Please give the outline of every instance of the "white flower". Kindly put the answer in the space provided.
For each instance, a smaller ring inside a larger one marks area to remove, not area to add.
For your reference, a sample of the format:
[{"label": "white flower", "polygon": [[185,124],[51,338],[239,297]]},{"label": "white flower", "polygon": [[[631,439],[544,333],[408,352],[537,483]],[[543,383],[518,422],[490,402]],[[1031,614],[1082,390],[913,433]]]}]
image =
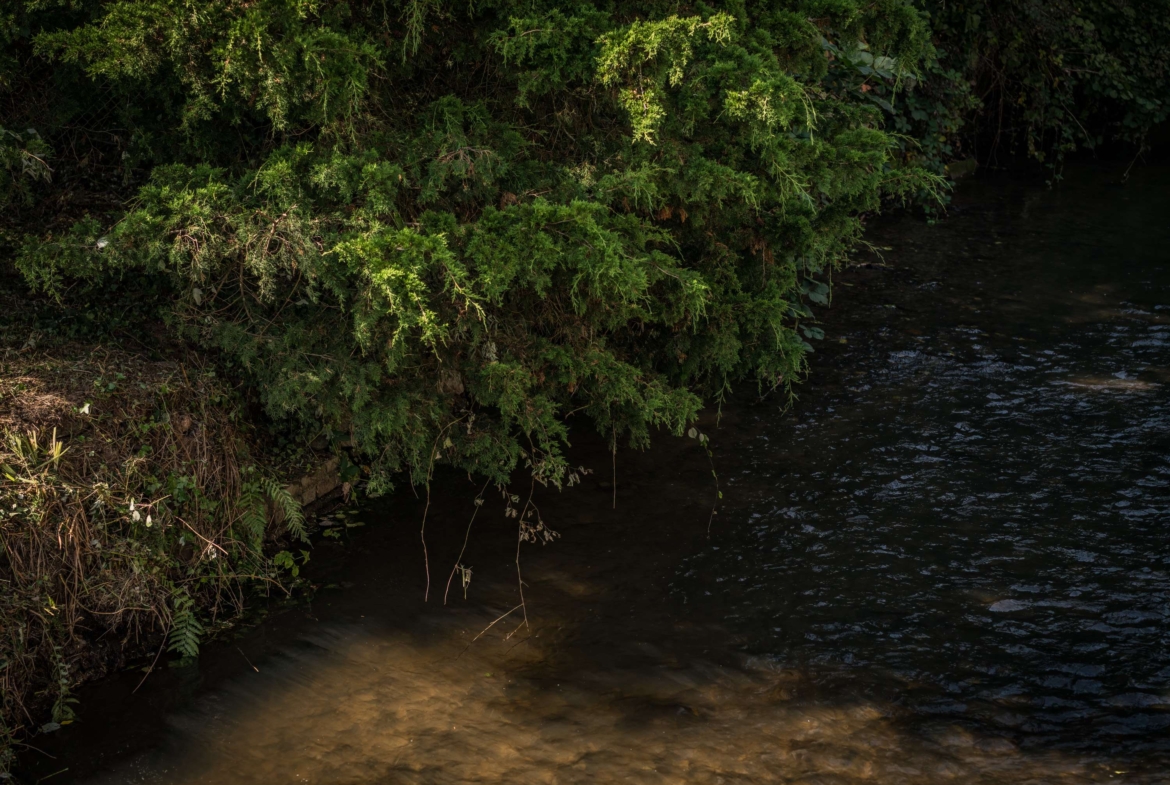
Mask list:
[{"label": "white flower", "polygon": [[80,408],[80,413],[84,415],[90,415],[91,403],[87,401],[81,409]]},{"label": "white flower", "polygon": [[145,522],[145,526],[148,527],[148,528],[152,526],[152,519],[151,515],[147,514]]}]

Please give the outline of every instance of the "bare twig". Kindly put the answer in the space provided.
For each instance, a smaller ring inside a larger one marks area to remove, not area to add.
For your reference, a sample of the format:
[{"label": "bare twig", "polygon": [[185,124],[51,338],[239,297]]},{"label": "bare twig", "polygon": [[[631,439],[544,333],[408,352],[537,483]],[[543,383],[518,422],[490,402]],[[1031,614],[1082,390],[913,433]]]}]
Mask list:
[{"label": "bare twig", "polygon": [[612,467],[612,509],[616,509],[616,424],[613,427],[613,435],[611,441]]},{"label": "bare twig", "polygon": [[157,653],[151,665],[147,670],[143,677],[134,689],[131,694],[135,694],[153,671],[165,646],[169,632],[169,628],[164,634]]},{"label": "bare twig", "polygon": [[523,610],[524,621],[523,623],[526,627],[528,623],[520,564],[520,547],[524,539],[525,516],[528,510],[532,505],[532,500],[535,489],[535,475],[531,481],[529,497],[518,519],[518,535],[515,559],[520,599],[520,606]]},{"label": "bare twig", "polygon": [[490,478],[480,490],[475,499],[475,507],[465,534],[463,545],[450,574],[444,595],[444,599],[443,604],[446,605],[450,587],[452,581],[455,573],[461,564],[464,553],[468,544],[470,532],[475,519],[483,503],[483,494],[490,482]]},{"label": "bare twig", "polygon": [[255,672],[260,673],[259,669],[254,665],[240,647],[236,646],[238,652],[239,651],[245,660],[248,664]]},{"label": "bare twig", "polygon": [[424,593],[424,602],[429,600],[430,577],[429,566],[429,559],[425,537],[425,529],[431,498],[431,492],[429,478],[426,487],[426,501],[420,529],[420,539],[422,544],[424,559],[424,565],[426,581]]},{"label": "bare twig", "polygon": [[495,619],[476,635],[461,654],[465,652],[474,643],[500,621],[501,621],[518,609],[523,608],[523,603],[517,605]]}]

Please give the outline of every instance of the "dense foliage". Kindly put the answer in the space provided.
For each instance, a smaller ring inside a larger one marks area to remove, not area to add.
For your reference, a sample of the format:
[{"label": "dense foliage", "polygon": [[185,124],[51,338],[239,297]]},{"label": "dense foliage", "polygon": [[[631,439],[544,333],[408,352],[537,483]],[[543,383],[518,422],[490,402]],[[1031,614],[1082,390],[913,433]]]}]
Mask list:
[{"label": "dense foliage", "polygon": [[681,431],[705,401],[747,378],[764,390],[785,388],[799,377],[817,330],[811,309],[828,302],[827,272],[858,242],[862,218],[889,200],[930,199],[946,166],[988,137],[1051,159],[1109,137],[1140,143],[1167,110],[1159,91],[1170,59],[1170,11],[1157,0],[1086,1],[788,0],[777,3],[551,2],[404,0],[28,0],[10,6],[2,59],[5,109],[0,160],[9,177],[1,196],[20,214],[17,265],[32,287],[76,302],[102,300],[113,283],[160,307],[176,333],[210,349],[256,389],[269,416],[295,429],[332,434],[360,452],[378,492],[401,470],[420,482],[442,461],[501,480],[519,465],[557,485],[568,476],[563,454],[569,416],[586,417],[607,437],[644,445],[655,426]]},{"label": "dense foliage", "polygon": [[375,492],[403,469],[422,481],[439,461],[502,479],[521,464],[547,483],[565,480],[566,417],[587,416],[606,437],[644,443],[653,427],[681,430],[709,396],[746,377],[769,389],[786,386],[801,373],[811,314],[803,301],[826,302],[825,274],[858,240],[861,214],[934,186],[925,171],[904,166],[866,82],[893,83],[914,71],[929,46],[924,20],[907,2],[817,2],[681,8],[658,3],[479,3],[472,10],[421,0],[398,5],[344,2],[123,0],[27,11],[30,50],[68,90],[96,90],[122,130],[111,143],[125,173],[150,170],[124,213],[86,216],[67,228],[27,238],[18,265],[34,286],[57,294],[80,282],[97,291],[112,278],[150,279],[175,328],[252,380],[272,418],[345,434],[370,464]]}]

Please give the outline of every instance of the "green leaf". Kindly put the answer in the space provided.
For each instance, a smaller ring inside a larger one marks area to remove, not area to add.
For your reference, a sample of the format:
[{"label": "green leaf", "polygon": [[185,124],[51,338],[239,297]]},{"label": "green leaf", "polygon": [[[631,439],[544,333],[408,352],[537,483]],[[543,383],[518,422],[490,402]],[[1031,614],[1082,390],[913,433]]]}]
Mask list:
[{"label": "green leaf", "polygon": [[810,339],[821,340],[825,337],[824,331],[821,328],[802,325],[801,330],[805,337]]}]

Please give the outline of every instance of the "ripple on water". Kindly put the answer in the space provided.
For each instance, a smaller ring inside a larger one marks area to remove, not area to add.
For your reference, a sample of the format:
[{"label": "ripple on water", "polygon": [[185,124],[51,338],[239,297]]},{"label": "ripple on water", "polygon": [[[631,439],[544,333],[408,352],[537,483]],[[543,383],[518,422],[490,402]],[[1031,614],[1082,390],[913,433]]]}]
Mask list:
[{"label": "ripple on water", "polygon": [[[1033,311],[1011,315],[983,308],[975,325],[924,306],[913,348],[897,347],[912,340],[891,335],[889,350],[850,354],[873,388],[849,388],[803,406],[801,430],[764,416],[753,424],[766,438],[737,449],[752,477],[733,486],[754,537],[725,519],[720,550],[691,558],[673,586],[684,603],[702,601],[694,588],[713,574],[744,576],[708,602],[724,603],[736,628],[749,634],[750,648],[787,665],[813,667],[827,681],[854,684],[914,676],[893,690],[901,704],[923,717],[949,716],[1010,734],[1019,741],[1072,749],[1170,752],[1170,671],[1165,664],[1170,654],[1170,394],[1160,380],[1170,364],[1170,324],[1159,323],[1167,306],[1091,307],[1044,289],[1036,271],[1000,268],[999,287],[1038,290]],[[1148,296],[1170,300],[1168,254],[1157,247],[1134,261],[1141,283],[1122,280]],[[1043,274],[1074,281],[1104,275],[1101,261],[1071,252],[1062,258],[1058,241]],[[994,277],[985,269],[979,273],[985,291]],[[844,432],[853,439],[824,450]],[[1117,254],[1130,240],[1113,236]],[[849,344],[862,344],[867,336],[855,333]]]}]

